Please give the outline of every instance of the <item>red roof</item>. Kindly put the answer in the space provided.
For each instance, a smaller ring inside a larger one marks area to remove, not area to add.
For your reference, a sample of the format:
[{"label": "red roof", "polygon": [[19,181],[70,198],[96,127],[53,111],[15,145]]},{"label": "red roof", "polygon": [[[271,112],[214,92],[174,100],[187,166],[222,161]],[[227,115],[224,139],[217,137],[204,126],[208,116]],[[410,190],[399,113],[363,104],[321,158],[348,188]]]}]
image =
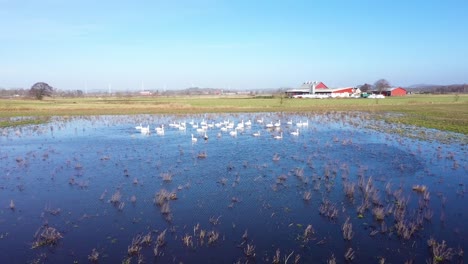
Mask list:
[{"label": "red roof", "polygon": [[327,89],[328,88],[323,82],[319,82],[316,86],[315,89]]}]

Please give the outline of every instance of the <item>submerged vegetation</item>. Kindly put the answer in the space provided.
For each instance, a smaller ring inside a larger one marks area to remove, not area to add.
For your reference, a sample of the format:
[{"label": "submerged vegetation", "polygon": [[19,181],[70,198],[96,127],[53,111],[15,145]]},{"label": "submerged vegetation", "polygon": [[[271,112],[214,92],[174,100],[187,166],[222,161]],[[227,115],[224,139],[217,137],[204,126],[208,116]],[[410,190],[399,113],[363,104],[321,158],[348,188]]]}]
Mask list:
[{"label": "submerged vegetation", "polygon": [[[467,149],[462,136],[453,137],[447,132],[426,140],[399,133],[383,132],[409,128],[402,124],[390,124],[363,112],[330,112],[319,113],[287,113],[160,115],[53,117],[49,124],[1,129],[0,170],[0,192],[3,206],[0,216],[0,246],[13,249],[11,254],[0,253],[1,262],[39,263],[49,261],[108,263],[374,263],[439,263],[462,262],[468,219],[464,213],[468,170]],[[156,133],[163,126],[166,133]],[[451,137],[450,142],[437,139]],[[422,129],[428,139],[431,134]],[[411,133],[419,133],[412,126]],[[142,126],[150,129],[143,133]],[[281,141],[274,138],[282,134]]]}]

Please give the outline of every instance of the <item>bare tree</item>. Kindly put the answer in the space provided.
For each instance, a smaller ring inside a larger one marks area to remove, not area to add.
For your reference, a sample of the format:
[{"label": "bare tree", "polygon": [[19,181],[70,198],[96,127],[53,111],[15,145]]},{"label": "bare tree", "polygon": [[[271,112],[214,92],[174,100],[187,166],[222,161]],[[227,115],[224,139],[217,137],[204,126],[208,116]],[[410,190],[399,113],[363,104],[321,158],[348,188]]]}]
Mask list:
[{"label": "bare tree", "polygon": [[382,91],[386,88],[390,88],[391,86],[389,82],[385,79],[380,79],[374,83],[374,87],[375,87],[379,94],[383,92]]},{"label": "bare tree", "polygon": [[372,85],[367,83],[366,83],[357,87],[362,91],[360,92],[368,92],[372,87]]},{"label": "bare tree", "polygon": [[29,92],[29,94],[39,100],[42,100],[44,96],[51,96],[53,92],[53,87],[52,87],[46,83],[42,82],[37,82],[39,83],[35,83],[31,88]]}]

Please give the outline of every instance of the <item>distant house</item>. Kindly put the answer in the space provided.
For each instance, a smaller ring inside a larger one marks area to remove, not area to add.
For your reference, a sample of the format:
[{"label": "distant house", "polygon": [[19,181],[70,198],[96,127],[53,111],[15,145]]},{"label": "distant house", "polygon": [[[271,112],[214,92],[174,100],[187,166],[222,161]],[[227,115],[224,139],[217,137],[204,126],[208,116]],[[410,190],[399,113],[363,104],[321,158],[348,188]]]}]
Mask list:
[{"label": "distant house", "polygon": [[310,81],[309,82],[305,82],[298,88],[290,89],[285,92],[286,96],[291,97],[299,95],[314,94],[316,91],[316,89],[325,89],[329,88],[322,82],[314,81],[315,82]]},{"label": "distant house", "polygon": [[141,91],[140,90],[139,95],[144,96],[151,96],[152,94],[152,92],[151,91],[143,90],[145,91]]},{"label": "distant house", "polygon": [[357,89],[353,87],[333,88],[328,88],[323,82],[319,82],[306,82],[302,84],[299,88],[293,89],[288,90],[285,92],[288,97],[301,98],[313,98],[344,97],[348,97],[356,93],[361,93]]},{"label": "distant house", "polygon": [[385,96],[403,96],[407,95],[407,90],[401,87],[394,87],[392,88],[385,88],[380,92],[376,90],[373,90],[372,93],[375,94],[381,94]]}]

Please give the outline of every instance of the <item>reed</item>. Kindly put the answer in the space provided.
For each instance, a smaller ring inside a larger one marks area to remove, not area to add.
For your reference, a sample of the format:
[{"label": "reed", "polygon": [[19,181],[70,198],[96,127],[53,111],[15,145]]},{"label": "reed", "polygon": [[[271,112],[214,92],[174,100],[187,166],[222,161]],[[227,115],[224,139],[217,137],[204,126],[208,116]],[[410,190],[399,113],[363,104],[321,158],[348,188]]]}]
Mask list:
[{"label": "reed", "polygon": [[91,253],[92,254],[88,255],[88,260],[93,263],[98,263],[99,261],[99,255],[100,255],[97,249],[96,251],[96,248],[93,248]]},{"label": "reed", "polygon": [[310,201],[312,196],[312,193],[309,191],[305,191],[307,192],[304,192],[303,196],[303,200],[306,201]]},{"label": "reed", "polygon": [[355,188],[355,183],[349,182],[344,182],[343,185],[344,190],[346,197],[352,199],[354,198]]},{"label": "reed", "polygon": [[118,206],[120,204],[122,195],[121,194],[120,190],[117,190],[111,197],[109,201],[111,203],[115,205],[116,206]]},{"label": "reed", "polygon": [[193,248],[193,245],[192,236],[191,236],[187,234],[182,238],[182,240],[184,245],[189,248]]},{"label": "reed", "polygon": [[305,243],[312,239],[312,237],[315,233],[315,231],[312,226],[313,225],[308,225],[304,231],[303,238],[303,242]]},{"label": "reed", "polygon": [[138,235],[132,239],[132,241],[131,245],[128,246],[127,252],[129,256],[135,256],[139,254],[142,248],[141,244],[142,242],[142,236],[140,235]]},{"label": "reed", "polygon": [[217,242],[219,238],[219,233],[215,231],[210,231],[208,234],[208,244],[211,245]]},{"label": "reed", "polygon": [[166,229],[158,235],[156,239],[156,242],[153,248],[153,253],[155,257],[159,255],[160,253],[160,249],[164,246],[166,242],[165,241]]},{"label": "reed", "polygon": [[353,249],[352,248],[348,248],[348,249],[344,255],[344,257],[347,262],[351,262],[355,257],[355,253]]},{"label": "reed", "polygon": [[244,249],[244,253],[247,258],[254,258],[256,254],[255,253],[255,246],[251,244],[247,244],[245,248]]},{"label": "reed", "polygon": [[350,218],[348,217],[345,222],[342,226],[342,230],[343,236],[344,239],[350,241],[354,235],[352,228],[352,223],[349,222]]},{"label": "reed", "polygon": [[62,234],[54,228],[46,225],[42,225],[36,232],[34,236],[35,240],[32,245],[33,249],[44,246],[49,245],[56,245],[59,240],[63,238]]},{"label": "reed", "polygon": [[385,217],[385,211],[383,207],[375,207],[372,211],[374,216],[377,221],[383,221]]},{"label": "reed", "polygon": [[445,241],[442,241],[442,243],[439,243],[432,238],[430,238],[427,242],[429,247],[431,248],[432,258],[432,264],[436,264],[443,263],[450,261],[455,254],[454,249],[450,248],[448,248]]}]

